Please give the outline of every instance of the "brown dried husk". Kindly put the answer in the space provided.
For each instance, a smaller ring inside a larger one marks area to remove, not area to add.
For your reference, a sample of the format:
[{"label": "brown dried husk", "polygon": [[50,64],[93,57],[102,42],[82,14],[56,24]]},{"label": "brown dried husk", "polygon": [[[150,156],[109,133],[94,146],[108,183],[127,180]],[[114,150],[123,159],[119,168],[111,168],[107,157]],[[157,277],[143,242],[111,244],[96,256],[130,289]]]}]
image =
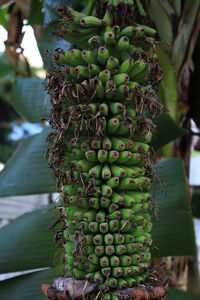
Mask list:
[{"label": "brown dried husk", "polygon": [[[58,277],[54,282],[52,286],[48,284],[42,284],[41,287],[43,293],[48,299],[57,300],[74,300],[83,299],[88,300],[92,299],[99,300],[103,294],[101,291],[97,292],[96,284],[92,283],[82,280],[78,280],[71,278]],[[168,292],[168,288],[165,281],[162,286],[153,286],[149,284],[144,285],[140,284],[132,288],[128,288],[121,290],[113,290],[111,294],[118,296],[120,300],[128,299],[131,300],[151,300],[160,299],[160,300],[164,299]]]}]

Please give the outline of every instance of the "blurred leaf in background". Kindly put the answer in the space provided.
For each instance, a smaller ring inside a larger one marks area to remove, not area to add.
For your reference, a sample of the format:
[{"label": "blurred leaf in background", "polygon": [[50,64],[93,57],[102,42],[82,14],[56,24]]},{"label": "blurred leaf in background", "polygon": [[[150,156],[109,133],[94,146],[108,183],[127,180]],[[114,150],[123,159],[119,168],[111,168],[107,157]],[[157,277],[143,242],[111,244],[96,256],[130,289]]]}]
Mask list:
[{"label": "blurred leaf in background", "polygon": [[13,131],[12,124],[12,122],[20,120],[20,116],[18,114],[10,104],[9,105],[11,87],[12,85],[10,81],[13,76],[14,76],[14,72],[7,59],[5,55],[6,54],[0,54],[0,162],[1,162],[5,163],[11,155],[18,144],[9,138],[10,133]]}]

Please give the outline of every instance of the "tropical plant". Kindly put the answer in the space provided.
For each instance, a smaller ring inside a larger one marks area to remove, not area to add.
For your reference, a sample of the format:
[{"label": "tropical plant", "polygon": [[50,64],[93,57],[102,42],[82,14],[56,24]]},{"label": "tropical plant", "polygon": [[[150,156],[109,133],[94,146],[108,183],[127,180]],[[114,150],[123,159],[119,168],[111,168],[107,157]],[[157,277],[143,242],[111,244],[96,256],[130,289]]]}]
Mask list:
[{"label": "tropical plant", "polygon": [[[189,95],[191,95],[189,82],[190,74],[188,67],[198,34],[198,17],[199,1],[166,1],[152,0],[150,4],[151,16],[157,27],[162,42],[158,52],[159,59],[164,75],[159,91],[159,100],[164,106],[164,112],[153,120],[157,126],[151,144],[156,151],[155,156],[157,164],[153,166],[159,182],[154,182],[151,191],[152,195],[158,202],[160,213],[160,221],[153,220],[154,225],[152,232],[154,243],[160,250],[152,252],[153,257],[196,255],[192,218],[188,202],[186,179],[184,169],[188,170],[189,140],[191,136],[189,124],[191,118],[197,119],[199,106],[195,100],[196,93],[191,103]],[[51,205],[21,216],[0,230],[1,247],[0,258],[0,272],[4,273],[42,268],[48,268],[26,275],[6,280],[0,289],[1,299],[39,299],[43,297],[39,285],[44,282],[51,282],[61,271],[62,267],[60,258],[61,253],[55,249],[53,241],[54,232],[48,232],[48,226],[53,223],[53,218],[57,219],[56,213]],[[45,128],[42,132],[23,141],[0,174],[1,186],[0,196],[23,195],[54,192],[56,188],[55,182],[51,175],[44,156],[47,147],[45,140],[49,133],[49,128]],[[50,110],[50,104],[46,101],[47,95],[42,86],[42,79],[16,77],[12,89],[12,103],[24,118],[34,123],[48,117]],[[45,62],[45,70],[51,70],[53,64],[52,57],[52,52],[43,52],[48,49],[62,48],[66,51],[72,46],[61,38],[59,42],[55,36],[48,37],[56,30],[53,23],[47,24],[55,15],[50,1],[32,1],[31,8],[23,13],[35,30],[36,34],[43,23],[42,33],[38,38],[38,45]],[[196,296],[171,289],[167,299],[198,298]],[[16,1],[8,12],[6,7],[1,10],[2,20],[6,21],[6,17],[17,11],[20,16],[20,7]],[[91,14],[96,6],[92,0],[87,7],[86,13]],[[176,155],[184,159],[173,158],[163,160],[159,158],[168,158]],[[44,100],[46,104],[46,110],[44,110]],[[82,10],[84,5],[77,7]],[[174,147],[174,140],[178,141]],[[62,1],[55,3],[61,5]],[[44,6],[45,10],[40,10]]]}]

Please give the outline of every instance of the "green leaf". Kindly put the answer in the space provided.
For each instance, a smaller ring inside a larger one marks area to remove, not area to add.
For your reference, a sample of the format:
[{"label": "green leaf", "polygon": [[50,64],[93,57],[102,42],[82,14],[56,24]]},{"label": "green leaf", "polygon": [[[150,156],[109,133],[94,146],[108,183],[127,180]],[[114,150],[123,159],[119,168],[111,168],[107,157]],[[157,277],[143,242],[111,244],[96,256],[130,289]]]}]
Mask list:
[{"label": "green leaf", "polygon": [[0,291],[1,299],[18,300],[35,300],[44,299],[44,296],[41,290],[40,285],[43,283],[52,283],[52,282],[55,278],[57,274],[57,270],[53,268],[46,270],[24,275],[3,281],[3,284],[1,284]]},{"label": "green leaf", "polygon": [[[155,215],[153,218],[153,229],[152,234],[155,244],[160,250],[152,252],[154,256],[162,256],[160,257],[169,256],[194,255],[196,254],[195,236],[192,217],[189,208],[187,197],[186,183],[183,163],[182,163],[181,159],[172,158],[155,165],[155,172],[158,177],[158,183],[154,183],[152,187],[151,193],[158,202],[158,206],[160,211],[160,220],[159,222],[155,220]],[[160,184],[162,185],[163,190],[162,192]]]},{"label": "green leaf", "polygon": [[43,81],[42,79],[34,78],[25,78],[17,77],[12,87],[11,96],[11,101],[15,108],[22,117],[31,122],[36,123],[41,121],[41,119],[49,116],[51,106],[46,92],[44,88]]},{"label": "green leaf", "polygon": [[43,1],[39,0],[31,0],[31,5],[29,19],[29,24],[32,25],[41,24],[41,25],[43,24],[44,14],[42,8],[43,10]]},{"label": "green leaf", "polygon": [[2,85],[2,82],[6,81],[10,81],[11,78],[14,74],[14,72],[10,64],[9,63],[7,58],[5,54],[0,54],[0,82]]},{"label": "green leaf", "polygon": [[52,37],[52,33],[56,31],[57,29],[55,25],[51,22],[44,28],[40,41],[39,45],[39,49],[42,56],[46,50],[54,50],[57,48],[61,48],[67,50],[70,46],[70,44],[64,40],[62,39],[58,39],[57,37],[53,36]]},{"label": "green leaf", "polygon": [[56,251],[53,240],[54,233],[48,230],[48,226],[50,226],[53,222],[53,218],[52,207],[48,206],[29,213],[27,213],[17,218],[6,226],[0,229],[0,238],[1,242],[0,247],[0,273],[4,273],[28,270],[52,266],[53,265],[54,255]]},{"label": "green leaf", "polygon": [[43,58],[44,66],[45,69],[50,70],[55,63],[53,62],[52,55],[52,51],[45,51],[48,50],[54,50],[57,48],[61,48],[66,51],[67,50],[70,48],[70,44],[62,39],[58,39],[57,37],[53,36],[52,37],[52,33],[56,31],[56,27],[52,24],[50,22],[43,30],[42,35],[40,39],[39,46],[39,50],[42,57]]},{"label": "green leaf", "polygon": [[186,292],[173,288],[170,287],[169,289],[169,293],[166,298],[166,300],[197,300],[200,298],[198,297],[200,296],[196,295]]},{"label": "green leaf", "polygon": [[[53,36],[52,33],[58,30],[55,25],[54,22],[58,18],[55,13],[55,8],[57,7],[66,5],[67,6],[72,7],[79,10],[80,9],[81,9],[81,11],[87,2],[83,4],[78,1],[78,5],[76,5],[76,1],[72,0],[44,0],[44,7],[45,11],[44,18],[44,27],[42,35],[40,39],[39,46],[39,50],[41,55],[43,59],[45,69],[50,70],[55,63],[53,62],[52,57],[52,53],[50,52],[46,52],[46,50],[54,50],[57,48],[61,48],[66,51],[67,50],[71,47],[71,44],[60,38]],[[78,43],[78,38],[77,41]]]},{"label": "green leaf", "polygon": [[46,160],[44,156],[47,145],[45,139],[49,132],[49,129],[47,128],[40,133],[32,136],[24,140],[19,146],[7,163],[4,169],[1,171],[0,176],[1,189],[0,190],[0,197],[19,195],[37,194],[55,192],[55,182],[52,176]]},{"label": "green leaf", "polygon": [[187,131],[178,126],[168,113],[163,112],[165,113],[158,115],[160,116],[156,118],[155,117],[153,121],[156,126],[157,126],[156,130],[154,133],[153,138],[151,144],[154,148],[156,150],[157,150],[163,146],[174,140],[179,137],[183,136]]},{"label": "green leaf", "polygon": [[1,25],[6,29],[7,29],[7,25],[8,21],[7,22],[8,16],[8,6],[3,7],[5,8],[0,8],[0,25]]},{"label": "green leaf", "polygon": [[151,17],[154,21],[156,25],[161,40],[168,42],[171,44],[173,40],[173,35],[172,26],[171,22],[162,6],[160,5],[160,1],[158,0],[150,0],[150,11]]},{"label": "green leaf", "polygon": [[171,3],[174,7],[176,11],[176,13],[180,18],[181,10],[182,0],[170,0]]},{"label": "green leaf", "polygon": [[158,95],[159,97],[159,101],[167,108],[169,112],[171,117],[175,120],[177,119],[177,82],[175,74],[174,67],[169,56],[166,51],[162,48],[160,48],[157,52],[159,59],[159,60],[163,74],[163,80],[162,80],[160,85],[159,86],[159,91]]},{"label": "green leaf", "polygon": [[165,1],[159,0],[157,0],[164,10],[170,20],[171,24],[172,23],[173,17],[175,13],[174,7],[173,6],[170,2],[169,0]]},{"label": "green leaf", "polygon": [[45,11],[44,18],[44,25],[48,24],[49,23],[54,19],[56,19],[55,8],[57,7],[61,7],[65,5],[70,7],[74,7],[73,6],[74,1],[72,0],[44,0],[44,7]]},{"label": "green leaf", "polygon": [[176,38],[173,44],[171,56],[173,64],[174,64],[174,70],[178,76],[178,74],[179,74],[185,59],[188,49],[188,45],[194,25],[199,7],[199,0],[185,0],[183,8],[182,17]]}]

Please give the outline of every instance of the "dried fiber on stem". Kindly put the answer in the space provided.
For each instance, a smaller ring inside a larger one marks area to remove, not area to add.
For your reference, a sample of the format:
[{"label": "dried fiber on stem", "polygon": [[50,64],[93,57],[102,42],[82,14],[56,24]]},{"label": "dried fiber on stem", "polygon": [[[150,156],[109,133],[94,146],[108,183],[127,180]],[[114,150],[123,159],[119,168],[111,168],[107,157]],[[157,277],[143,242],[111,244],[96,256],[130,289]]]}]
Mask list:
[{"label": "dried fiber on stem", "polygon": [[[66,278],[58,277],[54,282],[52,286],[48,284],[41,284],[41,288],[44,294],[48,299],[57,300],[65,300],[72,299],[70,300],[81,299],[90,299],[90,295],[92,294],[95,289],[95,285],[88,282],[77,280],[70,278]],[[113,295],[118,297],[123,300],[128,298],[130,300],[137,300],[164,299],[169,289],[165,286],[159,287],[146,287],[141,285],[136,288],[130,288],[119,291],[113,291]],[[102,296],[99,294],[98,300]]]}]

